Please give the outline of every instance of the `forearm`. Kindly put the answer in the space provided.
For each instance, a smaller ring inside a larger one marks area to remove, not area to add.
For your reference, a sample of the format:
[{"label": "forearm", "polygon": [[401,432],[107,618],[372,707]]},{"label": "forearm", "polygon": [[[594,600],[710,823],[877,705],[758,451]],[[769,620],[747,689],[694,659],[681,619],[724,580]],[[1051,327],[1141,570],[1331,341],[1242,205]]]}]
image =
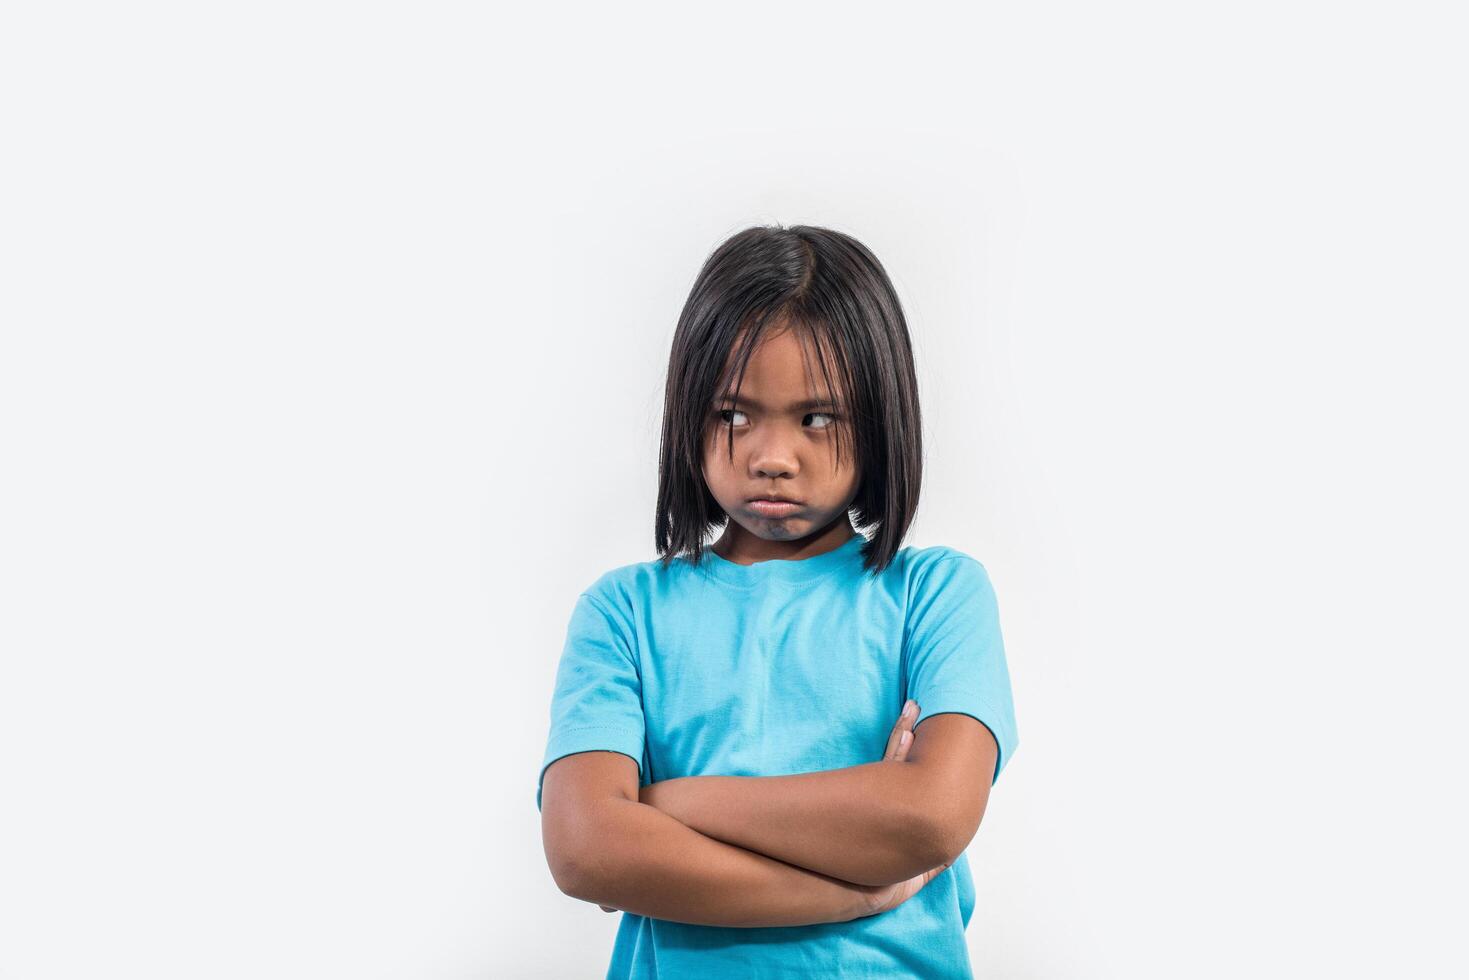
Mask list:
[{"label": "forearm", "polygon": [[629,800],[608,799],[596,817],[597,838],[578,861],[580,868],[564,891],[582,900],[658,919],[697,924],[736,927],[791,926],[850,920],[867,914],[868,896],[861,887],[708,837],[650,806]]},{"label": "forearm", "polygon": [[941,863],[941,850],[927,815],[933,801],[923,800],[919,771],[912,762],[883,761],[827,771],[766,777],[697,776],[672,779],[640,787],[640,800],[706,836],[807,869],[862,885],[885,885],[909,879]]}]

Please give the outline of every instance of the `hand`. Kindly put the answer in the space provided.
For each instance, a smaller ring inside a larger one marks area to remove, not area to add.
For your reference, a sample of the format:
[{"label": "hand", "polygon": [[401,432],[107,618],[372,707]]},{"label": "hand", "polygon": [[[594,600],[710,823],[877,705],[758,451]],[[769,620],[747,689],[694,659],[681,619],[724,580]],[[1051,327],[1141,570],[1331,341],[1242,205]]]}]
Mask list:
[{"label": "hand", "polygon": [[950,866],[950,861],[905,881],[885,886],[857,886],[865,895],[866,903],[865,910],[856,917],[872,915],[887,911],[901,904],[918,892],[931,880]]},{"label": "hand", "polygon": [[890,734],[882,761],[905,761],[912,742],[914,724],[918,715],[919,705],[910,699],[905,706]]},{"label": "hand", "polygon": [[[936,876],[951,865],[950,861],[905,881],[885,886],[857,886],[863,892],[867,902],[863,915],[871,915],[890,910],[910,898]],[[914,723],[918,715],[918,705],[910,700],[891,732],[882,761],[904,762],[912,743]]]}]

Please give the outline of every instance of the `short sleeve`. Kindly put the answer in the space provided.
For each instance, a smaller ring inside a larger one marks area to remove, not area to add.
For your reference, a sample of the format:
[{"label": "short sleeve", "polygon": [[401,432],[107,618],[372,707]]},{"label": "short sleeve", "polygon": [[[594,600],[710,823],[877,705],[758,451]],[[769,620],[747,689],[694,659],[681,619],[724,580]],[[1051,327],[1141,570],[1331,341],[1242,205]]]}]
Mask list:
[{"label": "short sleeve", "polygon": [[581,593],[574,606],[556,675],[550,710],[550,727],[536,792],[537,810],[541,809],[542,785],[547,767],[563,756],[590,750],[611,750],[630,756],[638,764],[640,781],[645,778],[645,728],[640,679],[629,623],[609,612],[604,604],[589,593]]},{"label": "short sleeve", "polygon": [[939,713],[963,713],[985,724],[996,740],[998,751],[992,786],[1019,744],[1010,681],[1000,627],[996,595],[982,563],[960,552],[938,558],[916,574],[905,630],[905,666],[908,696],[919,704],[919,721]]}]

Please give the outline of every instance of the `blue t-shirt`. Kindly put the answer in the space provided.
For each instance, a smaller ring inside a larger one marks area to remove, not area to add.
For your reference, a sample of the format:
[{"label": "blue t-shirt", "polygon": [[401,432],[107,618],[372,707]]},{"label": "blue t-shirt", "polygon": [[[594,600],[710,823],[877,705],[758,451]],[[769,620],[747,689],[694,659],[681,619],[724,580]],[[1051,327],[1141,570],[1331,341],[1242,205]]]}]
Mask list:
[{"label": "blue t-shirt", "polygon": [[[556,676],[548,741],[540,773],[562,756],[589,750],[619,751],[638,762],[640,785],[692,775],[772,776],[835,769],[879,761],[905,700],[917,700],[920,719],[952,711],[975,717],[993,732],[999,749],[992,784],[1019,744],[994,589],[981,562],[950,547],[902,548],[887,569],[875,576],[861,565],[865,537],[858,534],[830,552],[804,559],[737,564],[706,550],[700,565],[679,556],[666,569],[656,560],[619,567],[602,575],[576,599]],[[966,853],[907,901],[885,912],[844,922],[748,929],[697,925],[622,913],[607,980],[913,976],[937,980],[972,977],[964,936],[976,899]]]}]

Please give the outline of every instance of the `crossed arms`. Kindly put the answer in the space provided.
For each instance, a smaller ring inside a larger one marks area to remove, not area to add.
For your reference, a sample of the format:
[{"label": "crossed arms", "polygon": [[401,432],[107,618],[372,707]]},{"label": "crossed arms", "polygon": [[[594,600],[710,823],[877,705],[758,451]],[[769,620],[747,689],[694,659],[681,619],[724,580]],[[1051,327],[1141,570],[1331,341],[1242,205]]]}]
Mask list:
[{"label": "crossed arms", "polygon": [[[675,921],[737,926],[790,925],[847,920],[882,910],[909,881],[956,859],[977,832],[985,809],[998,749],[989,728],[965,714],[947,713],[922,718],[922,725],[900,717],[883,760],[835,770],[771,777],[693,776],[638,787],[636,762],[617,752],[584,752],[564,757],[547,769],[543,786],[542,837],[553,876],[564,893],[608,907]],[[913,730],[912,742],[897,748],[903,729]]]}]

